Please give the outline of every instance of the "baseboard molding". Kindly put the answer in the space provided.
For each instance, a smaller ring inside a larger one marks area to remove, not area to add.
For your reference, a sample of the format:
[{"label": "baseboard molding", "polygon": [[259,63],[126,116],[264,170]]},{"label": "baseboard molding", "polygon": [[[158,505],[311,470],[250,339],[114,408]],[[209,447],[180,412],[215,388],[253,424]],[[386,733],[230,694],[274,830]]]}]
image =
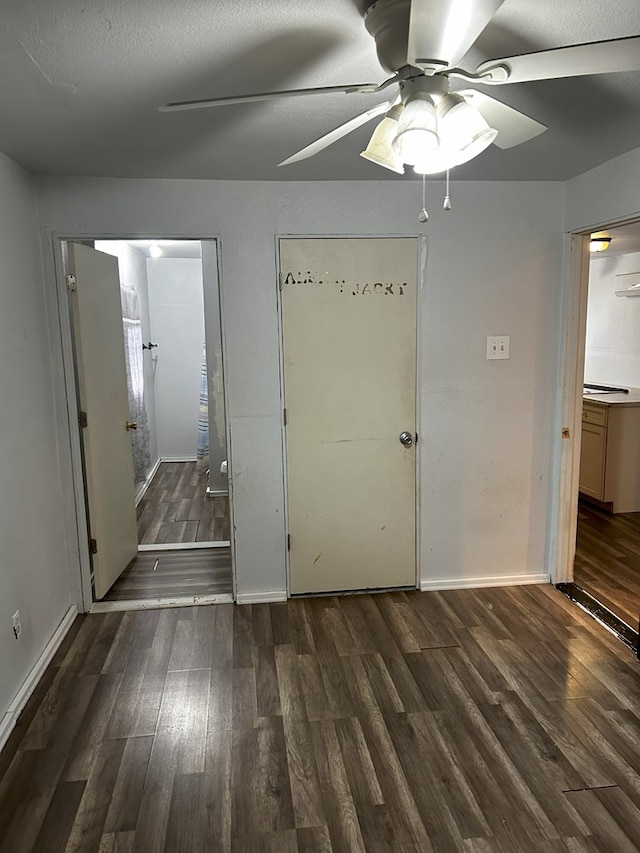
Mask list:
[{"label": "baseboard molding", "polygon": [[212,489],[207,486],[206,493],[206,497],[228,496],[228,489],[220,490]]},{"label": "baseboard molding", "polygon": [[28,675],[0,722],[0,750],[4,747],[16,724],[18,718],[34,691],[39,681],[65,637],[78,614],[78,607],[74,604],[68,611]]},{"label": "baseboard molding", "polygon": [[135,498],[135,506],[137,507],[148,490],[155,475],[160,465],[162,460],[158,458],[151,469],[145,481],[140,488],[139,488]]},{"label": "baseboard molding", "polygon": [[136,599],[117,601],[95,602],[91,609],[91,614],[100,614],[125,611],[200,606],[227,603],[233,603],[233,597],[229,592],[216,594],[193,596],[183,596],[148,599]]},{"label": "baseboard molding", "polygon": [[198,461],[196,456],[162,456],[160,459],[161,462],[171,463],[194,462]]},{"label": "baseboard molding", "polygon": [[157,551],[167,551],[190,550],[230,547],[230,540],[222,540],[220,541],[198,542],[170,543],[146,544],[138,546],[138,552]]},{"label": "baseboard molding", "polygon": [[479,588],[534,584],[550,584],[550,574],[527,574],[525,575],[518,575],[495,577],[489,577],[454,579],[428,579],[420,581],[420,591],[454,590],[452,589]]},{"label": "baseboard molding", "polygon": [[287,601],[288,596],[286,590],[276,590],[272,591],[245,593],[237,593],[236,598],[236,604],[242,604],[273,603]]}]

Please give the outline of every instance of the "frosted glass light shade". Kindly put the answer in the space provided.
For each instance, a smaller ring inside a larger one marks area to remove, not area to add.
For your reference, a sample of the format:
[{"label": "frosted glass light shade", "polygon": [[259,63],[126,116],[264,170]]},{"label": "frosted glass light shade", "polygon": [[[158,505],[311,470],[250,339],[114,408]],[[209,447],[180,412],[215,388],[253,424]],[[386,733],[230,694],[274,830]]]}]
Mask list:
[{"label": "frosted glass light shade", "polygon": [[365,150],[360,153],[362,157],[400,174],[404,173],[403,161],[393,147],[393,143],[398,131],[398,119],[402,112],[402,105],[393,106],[375,129]]},{"label": "frosted glass light shade", "polygon": [[442,149],[451,152],[451,156],[456,158],[456,165],[467,162],[482,153],[497,137],[498,131],[490,127],[479,111],[465,101],[461,96],[454,93],[446,96],[440,102],[438,110],[440,145]]},{"label": "frosted glass light shade", "polygon": [[437,117],[435,106],[430,96],[421,96],[407,101],[398,122],[398,132],[393,142],[393,148],[401,161],[410,165],[414,165],[425,157],[428,152],[434,151],[438,148]]}]

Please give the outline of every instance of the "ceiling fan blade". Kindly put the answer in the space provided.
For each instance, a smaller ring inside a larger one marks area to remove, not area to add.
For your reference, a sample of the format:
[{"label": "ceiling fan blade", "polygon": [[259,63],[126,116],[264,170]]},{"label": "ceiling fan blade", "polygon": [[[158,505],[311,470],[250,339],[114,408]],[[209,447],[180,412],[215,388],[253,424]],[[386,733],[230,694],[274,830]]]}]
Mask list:
[{"label": "ceiling fan blade", "polygon": [[476,70],[475,74],[482,76],[481,83],[498,84],[524,82],[596,74],[640,70],[640,35],[618,39],[575,45],[512,57],[484,62]]},{"label": "ceiling fan blade", "polygon": [[279,166],[288,165],[308,158],[318,153],[337,141],[366,123],[372,119],[388,111],[397,99],[380,104],[353,118],[313,142],[290,157],[278,164]]},{"label": "ceiling fan blade", "polygon": [[159,107],[159,111],[164,112],[197,109],[285,98],[301,96],[341,93],[349,94],[356,93],[374,93],[395,82],[395,76],[379,85],[371,83],[340,86],[333,86],[285,90],[236,96],[226,96],[217,98],[172,102]]},{"label": "ceiling fan blade", "polygon": [[546,126],[513,108],[493,98],[475,90],[465,90],[455,92],[477,109],[490,126],[499,132],[493,144],[502,149],[507,149],[523,143],[538,136],[546,130]]},{"label": "ceiling fan blade", "polygon": [[437,3],[432,0],[412,0],[411,5],[408,45],[408,64],[418,67],[436,69],[456,65],[480,35],[505,0],[441,0]]}]

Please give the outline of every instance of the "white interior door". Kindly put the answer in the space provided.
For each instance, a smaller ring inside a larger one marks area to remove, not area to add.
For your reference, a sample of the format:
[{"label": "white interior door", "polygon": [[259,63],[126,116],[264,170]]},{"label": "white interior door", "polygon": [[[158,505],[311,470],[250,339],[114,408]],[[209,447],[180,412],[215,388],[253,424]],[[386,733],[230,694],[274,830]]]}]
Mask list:
[{"label": "white interior door", "polygon": [[85,473],[91,536],[97,542],[97,550],[92,559],[96,599],[102,598],[136,553],[138,548],[133,469],[130,433],[127,429],[129,415],[118,262],[116,258],[80,244],[68,244],[69,268],[76,280],[76,291],[71,294],[73,308],[79,395],[81,408],[87,415],[87,426],[83,431]]},{"label": "white interior door", "polygon": [[281,239],[280,243],[284,390],[285,395],[288,527],[290,538],[290,593],[394,587],[415,585],[415,443],[402,445],[399,434],[407,431],[415,440],[416,408],[415,370],[416,366],[417,238]]}]

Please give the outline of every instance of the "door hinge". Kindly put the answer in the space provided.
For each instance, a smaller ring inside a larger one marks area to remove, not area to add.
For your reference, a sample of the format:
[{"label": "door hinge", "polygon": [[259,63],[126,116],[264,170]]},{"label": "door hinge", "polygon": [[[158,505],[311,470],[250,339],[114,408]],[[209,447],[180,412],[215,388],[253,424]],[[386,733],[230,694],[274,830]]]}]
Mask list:
[{"label": "door hinge", "polygon": [[92,538],[90,538],[88,542],[89,546],[89,552],[92,556],[93,555],[97,554],[97,543],[96,539]]},{"label": "door hinge", "polygon": [[67,274],[65,277],[66,283],[66,287],[68,292],[72,293],[77,291],[77,283],[75,275],[71,274]]},{"label": "door hinge", "polygon": [[279,272],[278,275],[278,283],[279,291],[282,292],[282,272]]},{"label": "door hinge", "polygon": [[88,422],[87,413],[84,411],[78,411],[78,424],[81,429],[87,428]]},{"label": "door hinge", "polygon": [[288,422],[287,414],[287,410],[285,407],[283,410],[283,418],[284,426],[287,426]]},{"label": "door hinge", "polygon": [[566,427],[562,429],[562,437],[565,439],[569,439],[571,438],[570,429]]},{"label": "door hinge", "polygon": [[289,552],[291,549],[291,537],[289,533],[287,536],[287,551]]}]

